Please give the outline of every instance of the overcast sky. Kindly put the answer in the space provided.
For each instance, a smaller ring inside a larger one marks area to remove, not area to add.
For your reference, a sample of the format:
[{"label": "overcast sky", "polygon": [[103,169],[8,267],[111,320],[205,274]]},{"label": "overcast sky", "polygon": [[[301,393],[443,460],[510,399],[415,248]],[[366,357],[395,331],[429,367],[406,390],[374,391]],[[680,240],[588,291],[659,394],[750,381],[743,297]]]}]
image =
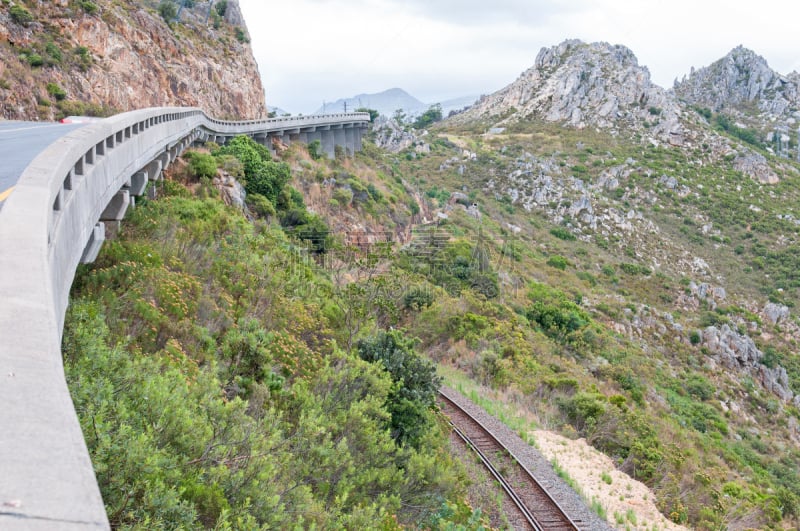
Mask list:
[{"label": "overcast sky", "polygon": [[427,104],[463,96],[491,93],[509,84],[534,63],[538,51],[569,38],[622,44],[633,50],[641,64],[648,67],[654,81],[667,89],[693,67],[707,66],[741,44],[765,57],[773,69],[784,74],[800,69],[800,0],[435,0],[285,0],[271,3],[264,0],[240,0],[266,91],[267,104],[295,113],[311,113],[327,101],[400,87]]}]

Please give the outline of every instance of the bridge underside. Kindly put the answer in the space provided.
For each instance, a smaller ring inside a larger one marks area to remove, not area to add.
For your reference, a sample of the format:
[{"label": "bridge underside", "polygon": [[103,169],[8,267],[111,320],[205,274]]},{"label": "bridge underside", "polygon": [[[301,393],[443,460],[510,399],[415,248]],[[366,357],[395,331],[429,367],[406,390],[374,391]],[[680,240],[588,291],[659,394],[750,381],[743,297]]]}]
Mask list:
[{"label": "bridge underside", "polygon": [[[277,151],[276,147],[280,145],[289,145],[297,142],[309,145],[319,141],[319,151],[326,154],[328,158],[333,159],[336,155],[336,148],[340,148],[345,156],[351,156],[362,149],[362,140],[367,127],[360,124],[340,124],[334,125],[296,127],[267,132],[248,133],[248,135],[257,142],[267,147],[274,155]],[[219,144],[224,144],[234,136],[208,132],[199,138],[200,141],[212,141]]]}]

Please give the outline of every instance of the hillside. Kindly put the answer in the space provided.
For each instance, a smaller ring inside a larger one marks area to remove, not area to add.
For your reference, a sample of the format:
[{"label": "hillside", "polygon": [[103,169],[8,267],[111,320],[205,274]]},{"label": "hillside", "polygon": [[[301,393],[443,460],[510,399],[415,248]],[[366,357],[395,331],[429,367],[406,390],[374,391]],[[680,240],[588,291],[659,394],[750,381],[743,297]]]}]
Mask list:
[{"label": "hillside", "polygon": [[[168,24],[159,13],[157,2],[114,2],[110,0],[60,1],[52,2],[4,2],[0,9],[0,97],[4,119],[50,120],[69,115],[105,115],[147,107],[176,105],[201,107],[219,118],[258,118],[266,116],[264,92],[237,1],[231,0],[208,13],[209,3],[181,10],[181,19]],[[176,14],[180,2],[167,3],[169,15]]]},{"label": "hillside", "polygon": [[[464,303],[471,320],[453,336],[449,328],[425,342],[430,353],[443,363],[455,365],[519,410],[520,417],[586,440],[612,457],[621,470],[653,487],[661,511],[674,521],[702,529],[779,528],[796,524],[800,491],[798,414],[800,383],[796,346],[800,338],[800,322],[794,312],[800,299],[794,265],[800,233],[796,222],[800,168],[768,150],[769,114],[751,113],[747,128],[732,115],[685,103],[652,85],[627,48],[569,42],[541,52],[535,66],[509,87],[485,98],[473,109],[439,125],[433,138],[422,137],[398,157],[401,173],[412,175],[442,221],[439,228],[487,255],[498,287],[476,284],[490,301]],[[658,130],[659,113],[650,113],[648,94],[656,94],[671,126]],[[629,102],[622,113],[603,113],[603,101]],[[757,108],[774,95],[768,91],[748,103]],[[529,327],[537,332],[519,342],[514,334]],[[734,97],[723,97],[725,110],[739,105]],[[441,308],[439,320],[455,319],[448,310]],[[662,133],[681,130],[680,141]],[[426,328],[419,322],[413,329],[424,337]],[[623,98],[632,92],[644,106]],[[431,276],[448,286],[446,274]]]},{"label": "hillside", "polygon": [[[450,386],[461,389],[556,459],[556,469],[617,529],[663,529],[676,524],[702,530],[795,529],[800,521],[800,321],[796,314],[800,296],[800,165],[768,151],[766,115],[750,112],[748,125],[724,111],[740,104],[723,93],[715,110],[656,87],[627,47],[568,41],[541,51],[534,66],[508,87],[423,133],[408,127],[409,147],[392,154],[369,144],[353,159],[321,160],[298,144],[278,151],[277,161],[246,139],[189,153],[173,170],[157,200],[143,201],[94,265],[79,270],[64,336],[65,368],[110,515],[116,527],[215,527],[476,528],[482,524],[504,526],[494,492],[450,452],[446,426],[432,406],[432,361]],[[221,198],[239,190],[242,182],[247,210],[223,205]],[[579,455],[589,455],[598,468],[589,470]],[[769,90],[747,103],[758,109]]]}]

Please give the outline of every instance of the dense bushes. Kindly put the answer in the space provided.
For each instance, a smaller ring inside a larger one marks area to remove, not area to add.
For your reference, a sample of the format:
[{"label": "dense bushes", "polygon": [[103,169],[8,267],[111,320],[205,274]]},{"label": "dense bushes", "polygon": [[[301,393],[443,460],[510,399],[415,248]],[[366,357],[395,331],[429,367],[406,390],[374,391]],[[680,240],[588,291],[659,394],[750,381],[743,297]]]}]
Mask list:
[{"label": "dense bushes", "polygon": [[308,527],[325,528],[397,528],[397,522],[415,527],[425,522],[468,521],[472,512],[442,510],[460,506],[457,470],[444,449],[445,439],[429,408],[437,382],[430,365],[414,353],[411,342],[394,330],[365,339],[359,351],[369,362],[336,348],[321,309],[327,302],[328,282],[298,261],[281,230],[251,224],[216,199],[196,200],[173,182],[157,201],[143,203],[132,215],[121,238],[107,244],[96,264],[79,269],[64,333],[65,369],[112,525],[116,528],[204,528],[237,529]]},{"label": "dense bushes", "polygon": [[575,303],[567,299],[564,294],[550,288],[543,284],[532,283],[529,295],[533,302],[527,309],[525,313],[527,318],[538,325],[544,333],[560,341],[577,344],[581,342],[581,337],[577,333],[590,324],[590,317]]},{"label": "dense bushes", "polygon": [[266,147],[257,143],[248,136],[238,136],[213,153],[216,156],[232,155],[242,162],[244,171],[244,186],[248,194],[259,194],[271,201],[273,205],[277,205],[279,195],[290,178],[290,169],[286,163],[273,161]]},{"label": "dense bushes", "polygon": [[12,5],[9,10],[9,14],[12,20],[16,23],[25,26],[29,25],[34,19],[33,15],[26,9],[19,5]]},{"label": "dense bushes", "polygon": [[430,411],[434,404],[441,379],[437,377],[435,367],[428,361],[420,357],[413,349],[413,342],[405,337],[399,331],[394,330],[387,332],[381,331],[376,335],[357,342],[357,350],[360,357],[367,361],[380,364],[388,373],[395,385],[387,398],[387,408],[391,414],[391,429],[392,437],[402,443],[418,447],[427,431],[431,429],[433,422]]}]

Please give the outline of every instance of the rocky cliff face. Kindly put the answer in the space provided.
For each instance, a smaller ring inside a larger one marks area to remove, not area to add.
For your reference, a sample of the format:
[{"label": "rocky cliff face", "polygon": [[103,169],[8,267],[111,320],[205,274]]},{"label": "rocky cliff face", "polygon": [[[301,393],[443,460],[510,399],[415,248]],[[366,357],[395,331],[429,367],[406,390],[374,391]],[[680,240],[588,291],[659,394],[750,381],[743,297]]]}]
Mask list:
[{"label": "rocky cliff face", "polygon": [[649,128],[653,134],[667,138],[680,135],[681,129],[678,119],[680,113],[677,102],[663,89],[652,83],[647,68],[640,66],[634,54],[624,46],[601,43],[587,44],[577,40],[568,40],[554,47],[542,49],[536,58],[535,65],[520,76],[514,83],[494,94],[484,97],[470,109],[454,119],[463,122],[483,118],[491,118],[507,124],[520,119],[542,119],[581,128],[591,126],[602,128],[613,133],[623,129],[643,130]]},{"label": "rocky cliff face", "polygon": [[0,111],[5,119],[53,119],[72,114],[104,115],[140,108],[171,105],[196,106],[219,118],[258,118],[266,116],[263,87],[236,0],[228,0],[227,13],[208,12],[208,3],[182,9],[180,21],[168,25],[153,5],[143,2],[113,2],[109,0],[75,1],[57,0],[53,2],[30,2],[0,6]]},{"label": "rocky cliff face", "polygon": [[800,74],[795,72],[787,76],[782,75],[772,70],[765,59],[748,49],[740,46],[709,66],[694,70],[681,81],[675,84],[674,91],[677,96],[688,103],[705,107],[717,112],[734,110],[749,106],[755,106],[759,111],[776,117],[787,116],[795,112],[800,104]]}]

